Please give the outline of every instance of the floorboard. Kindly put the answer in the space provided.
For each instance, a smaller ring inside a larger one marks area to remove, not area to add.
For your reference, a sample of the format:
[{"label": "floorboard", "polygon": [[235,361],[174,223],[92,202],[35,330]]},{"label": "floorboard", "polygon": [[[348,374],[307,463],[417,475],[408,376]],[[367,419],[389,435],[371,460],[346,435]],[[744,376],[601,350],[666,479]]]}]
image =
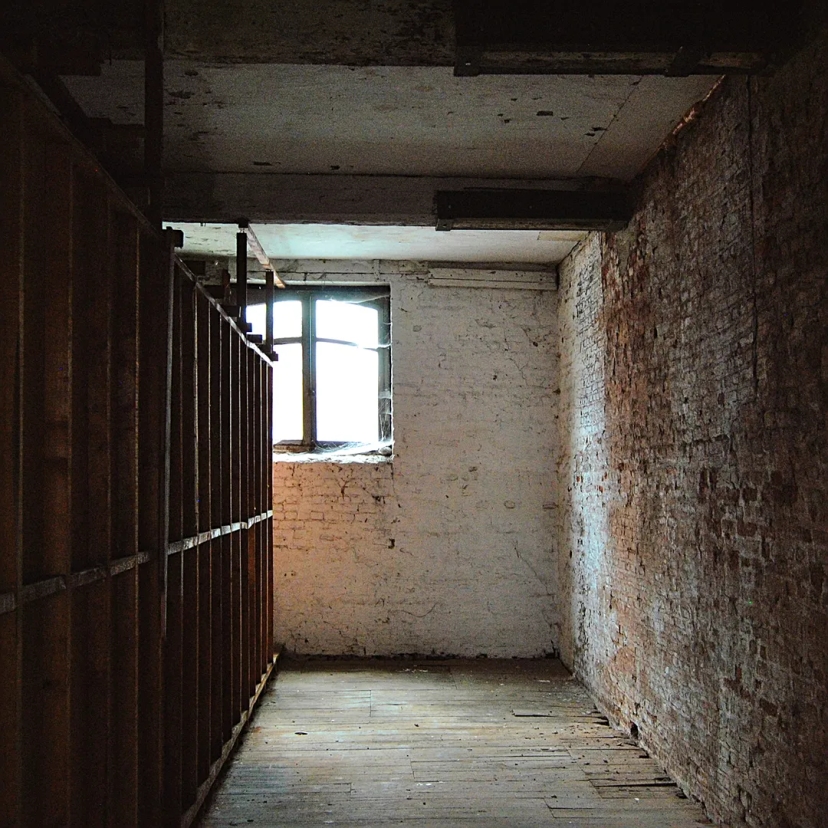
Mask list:
[{"label": "floorboard", "polygon": [[557,661],[487,660],[424,661],[365,659],[309,659],[287,661],[262,697],[251,724],[199,824],[201,828],[338,826],[342,828],[398,826],[425,828],[463,824],[477,828],[517,828],[543,825],[606,828],[695,828],[711,824],[644,751],[609,727],[587,693]]}]

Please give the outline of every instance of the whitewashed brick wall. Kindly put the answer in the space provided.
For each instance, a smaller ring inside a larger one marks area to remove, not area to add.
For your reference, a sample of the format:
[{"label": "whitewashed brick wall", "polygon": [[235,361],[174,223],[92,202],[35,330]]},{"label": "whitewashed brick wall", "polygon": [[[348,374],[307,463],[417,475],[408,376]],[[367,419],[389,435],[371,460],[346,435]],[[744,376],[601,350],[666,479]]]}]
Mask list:
[{"label": "whitewashed brick wall", "polygon": [[281,460],[275,463],[276,634],[290,650],[303,653],[390,654],[412,653],[505,656],[532,656],[557,652],[560,611],[552,533],[557,437],[557,294],[553,291],[429,287],[422,267],[413,263],[347,264],[329,262],[305,278],[386,283],[392,287],[394,458],[377,462],[302,462]]}]

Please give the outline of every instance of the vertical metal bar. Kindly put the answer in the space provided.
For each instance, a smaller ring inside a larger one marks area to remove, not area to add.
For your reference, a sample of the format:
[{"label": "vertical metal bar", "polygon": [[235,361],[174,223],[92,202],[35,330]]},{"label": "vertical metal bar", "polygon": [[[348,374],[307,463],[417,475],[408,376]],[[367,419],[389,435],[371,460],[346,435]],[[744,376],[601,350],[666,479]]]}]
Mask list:
[{"label": "vertical metal bar", "polygon": [[316,394],[315,371],[315,309],[313,296],[307,293],[301,295],[303,315],[302,335],[303,351],[303,399],[304,403],[303,418],[303,424],[304,430],[303,441],[308,447],[316,443]]},{"label": "vertical metal bar", "polygon": [[239,319],[241,330],[248,331],[246,318],[247,298],[248,278],[247,269],[247,233],[240,230],[237,234],[236,261],[236,287],[237,299],[236,303],[239,308]]},{"label": "vertical metal bar", "polygon": [[266,269],[266,288],[265,292],[266,306],[265,351],[269,358],[273,354],[273,349],[275,318],[275,290],[274,273],[272,269]]}]

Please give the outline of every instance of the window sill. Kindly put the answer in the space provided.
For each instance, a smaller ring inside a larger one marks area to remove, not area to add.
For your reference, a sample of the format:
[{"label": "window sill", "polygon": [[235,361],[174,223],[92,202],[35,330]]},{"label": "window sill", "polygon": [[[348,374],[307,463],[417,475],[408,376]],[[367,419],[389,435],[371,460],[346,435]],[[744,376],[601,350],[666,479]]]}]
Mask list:
[{"label": "window sill", "polygon": [[387,464],[392,463],[394,457],[377,454],[353,454],[332,452],[322,453],[305,453],[273,452],[273,463],[326,463],[339,465],[356,464]]}]

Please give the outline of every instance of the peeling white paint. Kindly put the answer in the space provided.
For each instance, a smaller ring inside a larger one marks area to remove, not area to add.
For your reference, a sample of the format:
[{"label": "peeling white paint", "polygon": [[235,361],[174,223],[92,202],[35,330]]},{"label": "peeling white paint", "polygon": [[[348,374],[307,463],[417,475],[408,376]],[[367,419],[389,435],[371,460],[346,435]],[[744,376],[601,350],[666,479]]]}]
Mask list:
[{"label": "peeling white paint", "polygon": [[408,653],[507,656],[534,656],[555,651],[559,610],[551,534],[553,515],[545,505],[558,499],[551,473],[558,451],[556,439],[556,294],[510,290],[430,289],[416,274],[389,275],[392,293],[394,461],[370,464],[324,462],[275,464],[276,634],[290,649],[307,653],[393,654]]}]

